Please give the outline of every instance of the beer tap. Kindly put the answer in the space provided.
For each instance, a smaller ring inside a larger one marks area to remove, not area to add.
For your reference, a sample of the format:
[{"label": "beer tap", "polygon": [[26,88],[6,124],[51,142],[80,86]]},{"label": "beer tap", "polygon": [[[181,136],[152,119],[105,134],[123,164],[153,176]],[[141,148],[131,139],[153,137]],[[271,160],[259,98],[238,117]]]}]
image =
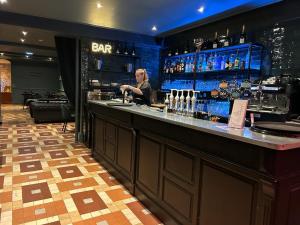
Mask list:
[{"label": "beer tap", "polygon": [[174,108],[176,112],[178,110],[179,96],[179,90],[175,90],[177,91],[175,99],[175,107]]},{"label": "beer tap", "polygon": [[186,104],[186,110],[187,116],[189,114],[190,110],[191,101],[190,92],[192,90],[185,90],[187,91]]},{"label": "beer tap", "polygon": [[170,110],[173,110],[173,106],[174,98],[173,91],[176,89],[171,89],[170,98],[169,99],[169,103],[170,105],[169,106]]},{"label": "beer tap", "polygon": [[180,112],[183,113],[184,107],[184,101],[185,99],[184,94],[184,90],[181,90],[180,103]]},{"label": "beer tap", "polygon": [[193,89],[193,97],[191,99],[192,104],[191,108],[191,112],[193,115],[195,111],[197,98],[196,97],[196,93],[201,93],[198,91],[194,91]]},{"label": "beer tap", "polygon": [[165,112],[167,113],[170,106],[170,102],[169,99],[170,93],[166,93],[166,98],[164,103],[165,105]]}]

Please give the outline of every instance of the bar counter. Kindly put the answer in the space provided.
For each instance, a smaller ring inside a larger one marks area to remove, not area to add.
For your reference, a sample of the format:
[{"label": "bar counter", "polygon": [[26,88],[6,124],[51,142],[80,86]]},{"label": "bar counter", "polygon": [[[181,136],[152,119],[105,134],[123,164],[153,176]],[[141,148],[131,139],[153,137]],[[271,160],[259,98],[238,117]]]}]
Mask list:
[{"label": "bar counter", "polygon": [[253,132],[248,127],[240,130],[228,128],[226,124],[217,123],[161,112],[142,106],[121,107],[115,106],[107,106],[108,101],[89,101],[89,127],[91,135],[93,157],[97,160],[154,213],[166,224],[229,225],[291,225],[300,224],[300,139],[265,135]]}]

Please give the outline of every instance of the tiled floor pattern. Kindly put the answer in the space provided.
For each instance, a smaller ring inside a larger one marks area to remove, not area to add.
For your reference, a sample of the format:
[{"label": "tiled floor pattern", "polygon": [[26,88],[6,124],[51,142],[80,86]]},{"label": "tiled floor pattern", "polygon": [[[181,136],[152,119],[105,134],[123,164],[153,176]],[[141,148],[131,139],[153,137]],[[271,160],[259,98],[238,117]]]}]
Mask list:
[{"label": "tiled floor pattern", "polygon": [[[143,224],[150,225],[160,224],[160,222],[132,196],[100,165],[90,157],[90,150],[79,144],[74,143],[74,132],[61,133],[62,124],[45,124],[35,125],[29,121],[13,124],[13,120],[17,120],[17,115],[21,115],[21,120],[27,117],[21,107],[13,107],[16,115],[7,115],[8,111],[4,111],[4,123],[0,128],[0,225],[16,224],[33,225],[65,225],[69,224],[80,225],[126,225],[134,224],[139,225]],[[5,118],[11,118],[7,124]]]}]

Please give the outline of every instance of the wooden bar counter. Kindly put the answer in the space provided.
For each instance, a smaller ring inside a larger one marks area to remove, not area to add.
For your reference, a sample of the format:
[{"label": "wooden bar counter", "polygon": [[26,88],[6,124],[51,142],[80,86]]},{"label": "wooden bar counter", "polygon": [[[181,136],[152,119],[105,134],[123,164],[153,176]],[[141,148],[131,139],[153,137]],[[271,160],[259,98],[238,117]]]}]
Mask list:
[{"label": "wooden bar counter", "polygon": [[241,130],[229,129],[226,124],[216,123],[155,111],[143,106],[119,107],[106,106],[107,101],[89,101],[90,130],[92,134],[92,146],[93,157],[97,160],[125,186],[156,215],[161,219],[164,224],[199,225],[300,225],[300,139],[265,135],[253,132],[247,128]]}]

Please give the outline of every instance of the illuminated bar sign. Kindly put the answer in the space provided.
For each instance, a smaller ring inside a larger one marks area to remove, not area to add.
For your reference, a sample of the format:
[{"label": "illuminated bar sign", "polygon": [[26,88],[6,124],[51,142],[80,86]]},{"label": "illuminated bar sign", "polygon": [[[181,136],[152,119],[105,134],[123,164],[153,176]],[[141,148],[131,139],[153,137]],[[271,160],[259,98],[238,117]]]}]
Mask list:
[{"label": "illuminated bar sign", "polygon": [[101,53],[107,54],[111,54],[112,52],[112,46],[108,44],[104,44],[100,43],[92,42],[92,52]]}]

